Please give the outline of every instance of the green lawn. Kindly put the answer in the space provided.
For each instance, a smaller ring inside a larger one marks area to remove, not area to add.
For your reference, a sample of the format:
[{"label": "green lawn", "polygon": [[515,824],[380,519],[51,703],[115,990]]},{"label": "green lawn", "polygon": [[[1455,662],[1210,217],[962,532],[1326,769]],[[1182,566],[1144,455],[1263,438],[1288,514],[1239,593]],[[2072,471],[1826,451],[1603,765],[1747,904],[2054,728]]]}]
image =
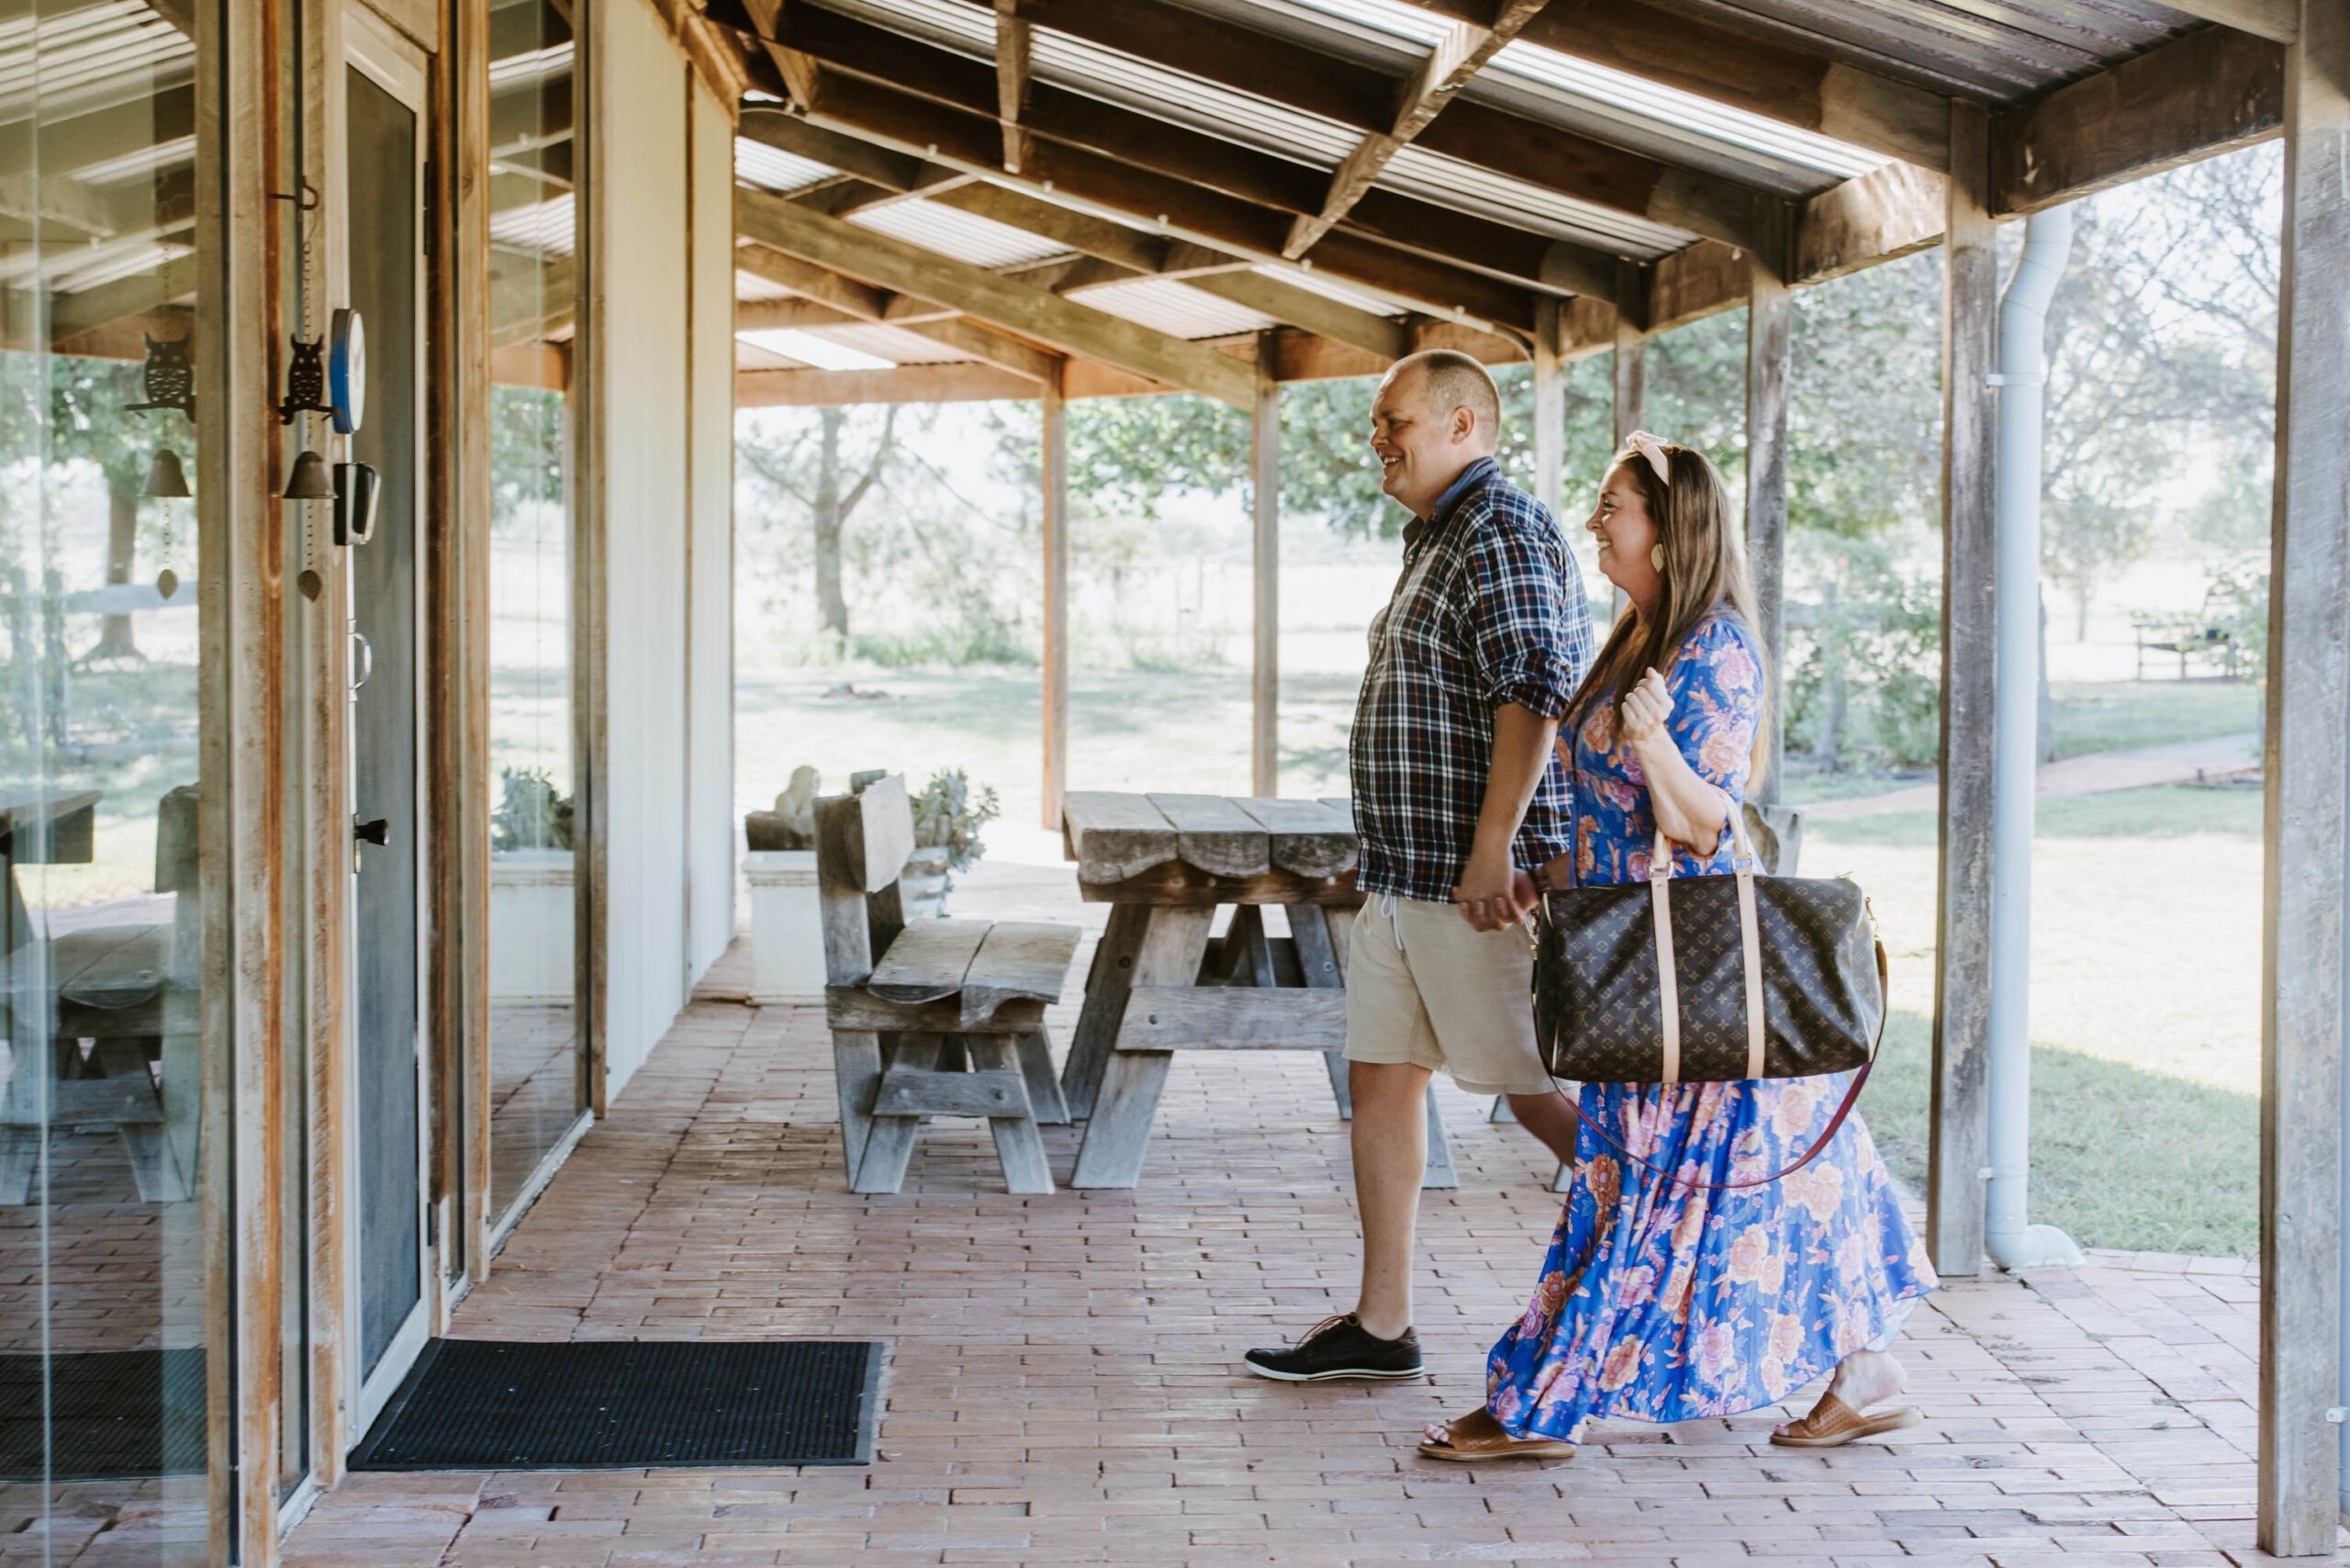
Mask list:
[{"label": "green lawn", "polygon": [[2248,683],[2213,680],[2150,680],[2143,682],[2053,683],[2051,692],[2054,751],[2058,758],[2206,739],[2257,731],[2262,722],[2260,689]]},{"label": "green lawn", "polygon": [[[2032,1218],[2064,1226],[2083,1245],[2244,1255],[2256,1244],[2260,792],[2182,786],[2042,800],[2033,857],[2032,1052]],[[1928,812],[1823,823],[1807,830],[1803,870],[1809,875],[1853,874],[1870,891],[1892,957],[1896,1011],[1883,1060],[1863,1098],[1870,1122],[1898,1172],[1921,1183],[1925,1168],[1927,1058],[1933,969],[1934,819]]]},{"label": "green lawn", "polygon": [[[2060,1226],[2083,1245],[2216,1255],[2249,1255],[2257,1245],[2258,1105],[2256,1094],[2214,1088],[2045,1044],[2036,1046],[2032,1060],[2031,1215]],[[1920,1192],[1926,1181],[1930,1022],[1920,1014],[1902,1011],[1891,1022],[1880,1061],[1863,1094],[1862,1112],[1895,1174]]]}]

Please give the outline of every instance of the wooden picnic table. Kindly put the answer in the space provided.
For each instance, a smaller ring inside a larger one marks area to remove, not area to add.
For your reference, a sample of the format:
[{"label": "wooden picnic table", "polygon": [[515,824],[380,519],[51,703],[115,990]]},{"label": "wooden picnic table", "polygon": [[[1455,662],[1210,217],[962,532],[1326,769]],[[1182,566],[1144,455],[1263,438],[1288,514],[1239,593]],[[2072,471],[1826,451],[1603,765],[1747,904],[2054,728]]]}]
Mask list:
[{"label": "wooden picnic table", "polygon": [[[1294,1049],[1323,1054],[1340,1115],[1350,1115],[1345,1059],[1345,974],[1353,920],[1364,898],[1354,884],[1360,848],[1348,800],[1080,791],[1068,795],[1062,818],[1066,854],[1077,864],[1081,898],[1114,905],[1093,960],[1061,1084],[1070,1115],[1088,1122],[1071,1186],[1134,1187],[1172,1056],[1178,1050]],[[1431,1088],[1428,1099],[1429,1156],[1425,1186],[1457,1184]],[[1290,934],[1272,936],[1263,915],[1267,905],[1281,906]],[[1234,912],[1225,935],[1211,935],[1215,913],[1225,905]]]}]

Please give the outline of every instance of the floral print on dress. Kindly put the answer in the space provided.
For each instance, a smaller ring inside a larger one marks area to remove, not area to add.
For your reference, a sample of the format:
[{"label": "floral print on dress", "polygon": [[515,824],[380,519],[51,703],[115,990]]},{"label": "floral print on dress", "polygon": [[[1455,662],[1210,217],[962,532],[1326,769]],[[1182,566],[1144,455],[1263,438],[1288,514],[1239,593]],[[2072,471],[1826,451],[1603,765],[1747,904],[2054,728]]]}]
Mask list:
[{"label": "floral print on dress", "polygon": [[[1805,1169],[1762,1186],[1710,1190],[1687,1184],[1755,1181],[1795,1161],[1824,1133],[1851,1080],[1842,1076],[1681,1085],[1583,1084],[1575,1176],[1526,1313],[1495,1343],[1488,1361],[1487,1407],[1509,1435],[1575,1441],[1591,1416],[1662,1422],[1733,1415],[1774,1405],[1859,1349],[1887,1349],[1915,1303],[1938,1282],[1861,1116],[1853,1114]],[[1718,610],[1690,633],[1666,678],[1674,705],[1669,729],[1697,773],[1742,801],[1762,695],[1761,669],[1741,621]],[[1637,758],[1617,740],[1612,703],[1584,717],[1572,737],[1578,879],[1610,885],[1646,878],[1655,826]],[[1729,875],[1732,851],[1727,839],[1708,857],[1675,846],[1675,875]],[[1595,1126],[1674,1182],[1620,1158],[1590,1129]]]}]

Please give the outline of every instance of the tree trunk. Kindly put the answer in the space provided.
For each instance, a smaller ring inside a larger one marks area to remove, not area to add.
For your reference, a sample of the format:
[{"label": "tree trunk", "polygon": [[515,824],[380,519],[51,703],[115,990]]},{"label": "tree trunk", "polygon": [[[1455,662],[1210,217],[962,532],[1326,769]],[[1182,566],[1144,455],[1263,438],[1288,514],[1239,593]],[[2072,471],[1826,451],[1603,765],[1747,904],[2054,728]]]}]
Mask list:
[{"label": "tree trunk", "polygon": [[849,633],[848,612],[843,587],[841,539],[845,517],[842,497],[839,442],[844,416],[838,408],[821,409],[819,463],[813,506],[816,587],[821,630],[845,641]]},{"label": "tree trunk", "polygon": [[2090,579],[2085,576],[2078,581],[2075,593],[2076,624],[2076,642],[2087,641],[2093,591]]},{"label": "tree trunk", "polygon": [[[140,489],[138,476],[125,471],[108,470],[109,528],[105,579],[108,586],[127,585],[131,579],[136,546]],[[101,636],[85,658],[137,658],[140,655],[134,639],[131,616],[126,614],[108,614],[103,618]]]}]

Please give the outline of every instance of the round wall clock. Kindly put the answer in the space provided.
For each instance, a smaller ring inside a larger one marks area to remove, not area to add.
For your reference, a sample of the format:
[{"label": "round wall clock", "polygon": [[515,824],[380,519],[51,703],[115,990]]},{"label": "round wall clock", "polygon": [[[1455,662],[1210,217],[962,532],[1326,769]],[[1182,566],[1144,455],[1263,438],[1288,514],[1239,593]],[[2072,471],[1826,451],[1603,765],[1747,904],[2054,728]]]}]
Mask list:
[{"label": "round wall clock", "polygon": [[331,423],[338,433],[350,434],[361,429],[365,392],[364,326],[358,309],[341,307],[332,313],[330,336],[328,396],[332,408]]}]

